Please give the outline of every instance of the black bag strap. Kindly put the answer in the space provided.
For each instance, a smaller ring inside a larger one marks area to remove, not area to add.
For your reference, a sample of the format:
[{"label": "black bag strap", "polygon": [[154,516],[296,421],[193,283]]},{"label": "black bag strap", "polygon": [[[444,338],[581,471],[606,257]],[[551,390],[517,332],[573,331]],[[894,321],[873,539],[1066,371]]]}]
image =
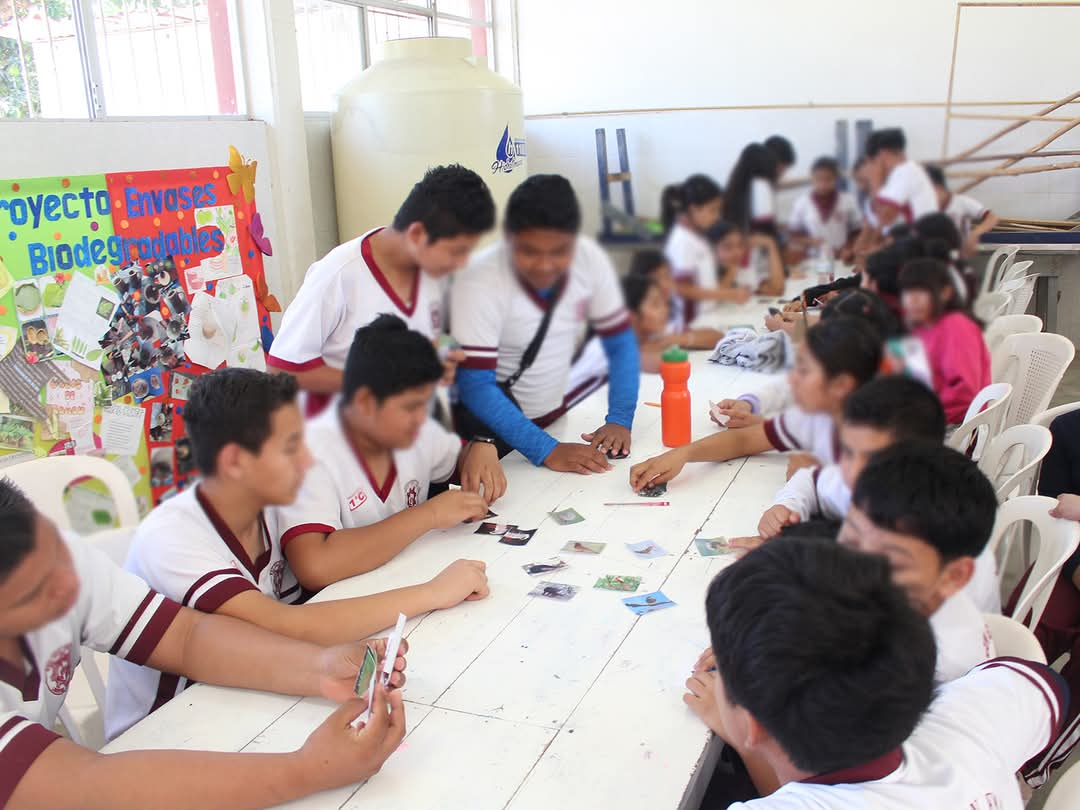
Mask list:
[{"label": "black bag strap", "polygon": [[549,301],[538,329],[523,354],[518,369],[502,384],[508,391],[530,367],[535,361],[549,328],[553,314],[561,296],[564,287],[560,286],[554,293]]}]

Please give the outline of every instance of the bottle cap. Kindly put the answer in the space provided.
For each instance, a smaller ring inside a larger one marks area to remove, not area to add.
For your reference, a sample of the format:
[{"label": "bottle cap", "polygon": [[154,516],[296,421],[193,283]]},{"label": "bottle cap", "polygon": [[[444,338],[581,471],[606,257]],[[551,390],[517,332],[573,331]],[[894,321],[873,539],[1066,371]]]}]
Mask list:
[{"label": "bottle cap", "polygon": [[669,348],[662,353],[661,359],[663,362],[674,363],[685,362],[689,359],[687,351],[676,345]]}]

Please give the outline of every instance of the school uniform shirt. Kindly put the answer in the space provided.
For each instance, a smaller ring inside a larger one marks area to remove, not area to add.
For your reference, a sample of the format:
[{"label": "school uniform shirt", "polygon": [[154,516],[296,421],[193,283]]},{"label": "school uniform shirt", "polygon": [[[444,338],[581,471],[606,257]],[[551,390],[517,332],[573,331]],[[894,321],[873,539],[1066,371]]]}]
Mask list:
[{"label": "school uniform shirt", "polygon": [[873,199],[870,195],[866,195],[863,199],[860,206],[863,221],[869,224],[874,231],[880,230],[880,222],[873,208]]},{"label": "school uniform shirt", "polygon": [[104,554],[74,537],[64,537],[79,584],[79,592],[73,607],[61,617],[23,636],[19,641],[26,661],[22,670],[0,658],[0,808],[5,805],[24,774],[58,736],[52,730],[65,698],[74,672],[80,662],[82,646],[121,657],[137,665],[146,662],[180,610],[180,605],[155,592],[144,582],[114,565]]},{"label": "school uniform shirt", "polygon": [[1069,698],[1059,675],[1045,666],[1012,658],[996,658],[981,665],[970,674],[941,686],[926,714],[903,746],[862,765],[786,784],[768,797],[729,806],[749,810],[848,810],[854,807],[878,810],[946,809],[955,810],[1023,810],[1024,806],[1015,774],[1030,760],[1058,741]]},{"label": "school uniform shirt", "polygon": [[989,212],[988,208],[973,198],[962,194],[956,194],[950,193],[945,205],[942,210],[955,224],[962,238],[966,240],[970,233],[972,227],[982,221]]},{"label": "school uniform shirt", "polygon": [[550,301],[544,299],[513,271],[508,247],[502,240],[481,252],[455,280],[450,294],[454,336],[467,356],[461,368],[476,370],[495,370],[498,383],[504,381],[517,372],[524,352],[536,334],[548,306],[555,307],[546,336],[532,366],[515,382],[512,392],[525,416],[541,428],[550,424],[565,412],[564,402],[570,366],[580,328],[588,323],[602,339],[629,329],[630,322],[613,264],[598,244],[591,239],[579,235],[570,269],[555,288]]},{"label": "school uniform shirt", "polygon": [[799,515],[801,522],[816,516],[834,520],[843,520],[849,511],[852,493],[844,482],[839,465],[830,464],[823,467],[805,468],[799,469],[777,494],[773,504],[785,506]]},{"label": "school uniform shirt", "polygon": [[836,254],[843,250],[852,234],[857,232],[861,227],[861,218],[856,200],[852,194],[845,192],[838,192],[825,198],[820,197],[812,192],[807,192],[796,200],[788,224],[789,230],[806,235],[821,242]]},{"label": "school uniform shirt", "polygon": [[776,217],[776,197],[774,185],[764,178],[756,177],[751,180],[750,189],[750,216],[752,224],[766,224],[773,223]]},{"label": "school uniform shirt", "polygon": [[371,247],[371,236],[383,229],[377,228],[335,248],[309,268],[297,295],[284,312],[280,328],[274,339],[268,358],[268,365],[289,372],[305,371],[325,365],[342,370],[357,329],[370,323],[380,314],[387,313],[400,317],[408,326],[430,338],[437,336],[443,328],[442,290],[439,283],[421,271],[416,273],[408,300],[399,297],[376,262]]},{"label": "school uniform shirt", "polygon": [[761,247],[753,247],[746,251],[735,277],[735,285],[755,291],[769,278],[768,250]]},{"label": "school uniform shirt", "polygon": [[330,534],[335,531],[372,525],[426,501],[430,484],[447,481],[455,471],[462,445],[461,439],[430,418],[425,422],[415,443],[407,449],[393,451],[393,462],[385,481],[376,483],[366,463],[345,431],[338,409],[329,409],[307,424],[305,439],[316,462],[307,472],[299,494],[293,504],[274,508],[283,552],[296,536],[310,532]]},{"label": "school uniform shirt", "polygon": [[992,549],[988,546],[975,559],[974,573],[963,590],[981,613],[998,614],[1002,613],[1002,606],[1000,592],[1000,585],[997,567],[997,561]]},{"label": "school uniform shirt", "polygon": [[[671,269],[673,279],[678,282],[689,283],[705,289],[715,289],[718,285],[718,270],[714,250],[704,237],[681,224],[676,223],[669,232],[664,248],[664,255]],[[676,318],[681,319],[684,325],[692,322],[701,309],[702,302],[683,299],[676,295],[679,301],[678,314],[673,307],[671,314],[673,325]]]},{"label": "school uniform shirt", "polygon": [[928,620],[934,634],[937,651],[935,671],[935,682],[944,683],[963,676],[973,668],[996,655],[993,639],[983,616],[967,594],[962,589],[947,599]]},{"label": "school uniform shirt", "polygon": [[[937,212],[939,208],[935,191],[932,183],[924,168],[914,161],[908,160],[892,169],[883,187],[877,193],[877,201],[896,207],[900,213],[900,221],[910,224],[925,214]],[[899,224],[896,220],[891,224]]]},{"label": "school uniform shirt", "polygon": [[[150,584],[157,591],[184,606],[212,614],[233,597],[247,591],[257,591],[284,603],[296,603],[302,595],[300,586],[286,562],[276,536],[273,515],[266,514],[261,518],[263,551],[252,561],[242,544],[197,485],[161,503],[143,521],[134,534],[124,569]],[[110,740],[182,692],[190,684],[186,678],[125,661],[112,660],[107,686],[106,735]]]},{"label": "school uniform shirt", "polygon": [[791,406],[783,411],[779,416],[766,420],[763,425],[766,437],[775,449],[781,451],[798,451],[813,454],[823,465],[839,463],[840,450],[838,437],[834,420],[828,414],[808,413],[797,406]]}]

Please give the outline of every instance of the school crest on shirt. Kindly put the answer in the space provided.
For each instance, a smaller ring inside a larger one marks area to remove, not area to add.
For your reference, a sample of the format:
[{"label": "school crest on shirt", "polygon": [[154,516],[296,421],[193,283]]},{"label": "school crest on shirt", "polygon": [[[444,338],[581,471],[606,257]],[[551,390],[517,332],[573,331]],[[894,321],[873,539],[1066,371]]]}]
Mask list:
[{"label": "school crest on shirt", "polygon": [[348,504],[350,511],[354,511],[363,505],[367,499],[367,495],[364,489],[361,487],[351,495],[348,501]]},{"label": "school crest on shirt", "polygon": [[413,479],[405,486],[406,506],[410,508],[415,506],[419,503],[420,487],[419,480]]},{"label": "school crest on shirt", "polygon": [[276,598],[280,598],[282,594],[282,590],[285,568],[285,564],[284,560],[279,560],[271,566],[270,575],[273,592]]},{"label": "school crest on shirt", "polygon": [[53,652],[48,659],[44,671],[45,685],[51,693],[58,696],[66,693],[72,677],[72,644],[67,644]]}]

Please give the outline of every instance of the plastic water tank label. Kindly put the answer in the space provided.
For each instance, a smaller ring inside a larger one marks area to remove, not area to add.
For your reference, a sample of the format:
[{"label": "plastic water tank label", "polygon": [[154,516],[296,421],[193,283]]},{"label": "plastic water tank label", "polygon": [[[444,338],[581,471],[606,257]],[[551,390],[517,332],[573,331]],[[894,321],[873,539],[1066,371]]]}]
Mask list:
[{"label": "plastic water tank label", "polygon": [[526,155],[526,142],[524,138],[513,138],[507,125],[496,148],[496,157],[492,165],[492,173],[510,173],[516,168],[523,165],[523,159]]}]

